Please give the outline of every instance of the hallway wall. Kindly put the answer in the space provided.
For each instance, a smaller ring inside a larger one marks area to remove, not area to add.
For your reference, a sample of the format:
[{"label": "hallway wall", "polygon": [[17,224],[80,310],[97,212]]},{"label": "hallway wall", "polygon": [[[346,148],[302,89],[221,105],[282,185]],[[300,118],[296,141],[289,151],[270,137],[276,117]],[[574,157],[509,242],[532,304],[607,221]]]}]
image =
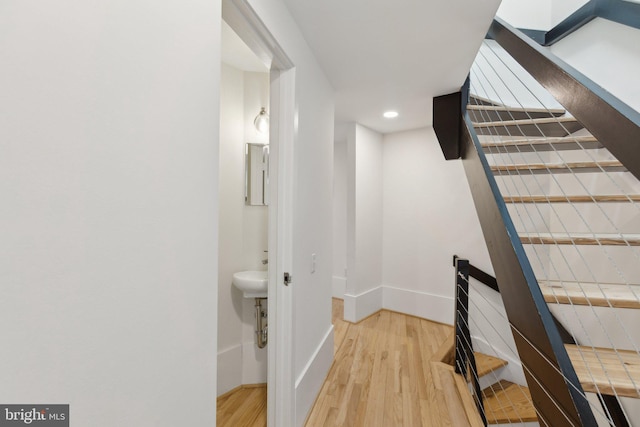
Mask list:
[{"label": "hallway wall", "polygon": [[[334,245],[339,248],[342,243],[339,231],[344,228],[347,236],[347,253],[341,257],[336,250],[336,264],[349,263],[345,296],[345,320],[357,321],[381,308],[397,311],[449,324],[453,324],[454,294],[453,254],[469,258],[477,266],[489,272],[493,271],[461,161],[445,161],[432,128],[424,128],[410,131],[381,135],[354,123],[347,142],[348,150],[336,149],[336,172],[345,162],[346,180],[336,173],[335,186],[335,196],[341,195],[341,186],[346,186],[347,197],[346,206],[340,206],[340,199],[335,201]],[[334,268],[334,275],[340,274]]]},{"label": "hallway wall", "polygon": [[344,298],[344,312],[345,320],[355,322],[381,309],[382,305],[383,225],[383,135],[354,122],[350,127],[347,142],[347,215],[346,220],[347,242],[347,280]]},{"label": "hallway wall", "polygon": [[445,161],[432,127],[417,130],[385,135],[383,172],[384,176],[384,200],[383,261],[384,307],[448,324],[453,324],[454,300],[454,271],[452,265],[453,254],[468,258],[477,266],[492,272],[491,264],[464,171],[460,160]]},{"label": "hallway wall", "polygon": [[218,162],[220,2],[119,0],[107,2],[93,0],[44,2],[8,0],[2,4],[0,48],[0,186],[0,278],[0,334],[4,343],[0,355],[0,403],[70,403],[71,425],[95,427],[205,425],[214,423],[216,400]]}]

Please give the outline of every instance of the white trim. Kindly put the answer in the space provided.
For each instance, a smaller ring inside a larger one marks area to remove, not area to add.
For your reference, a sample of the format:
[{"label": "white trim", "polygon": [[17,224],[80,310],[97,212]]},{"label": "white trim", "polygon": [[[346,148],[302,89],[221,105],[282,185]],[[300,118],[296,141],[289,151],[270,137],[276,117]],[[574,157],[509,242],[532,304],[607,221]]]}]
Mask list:
[{"label": "white trim", "polygon": [[343,299],[346,292],[346,285],[347,281],[346,277],[336,276],[332,276],[332,296],[335,298]]},{"label": "white trim", "polygon": [[334,339],[334,330],[333,325],[331,325],[322,341],[304,368],[301,374],[296,380],[295,386],[296,400],[296,426],[303,426],[310,411],[322,386],[333,361]]},{"label": "white trim", "polygon": [[292,287],[284,287],[282,279],[285,271],[295,275],[292,270],[293,260],[292,252],[294,152],[295,124],[295,72],[294,65],[247,0],[222,0],[222,17],[264,63],[270,67],[270,176],[269,235],[268,242],[269,256],[268,315],[269,333],[267,381],[268,385],[267,422],[268,427],[290,427],[295,419],[295,392],[293,371],[293,302]]},{"label": "white trim", "polygon": [[423,318],[444,324],[453,325],[454,315],[454,297],[449,297],[387,286],[383,286],[383,292],[382,305],[386,309],[403,313]]},{"label": "white trim", "polygon": [[453,326],[454,306],[454,299],[450,297],[386,286],[379,286],[356,295],[344,293],[344,319],[351,322],[357,322],[383,308]]},{"label": "white trim", "polygon": [[217,365],[218,369],[217,382],[217,397],[241,385],[242,383],[242,345],[238,344],[222,351],[219,351],[217,355]]},{"label": "white trim", "polygon": [[383,290],[382,286],[378,286],[378,287],[368,290],[358,295],[344,294],[344,320],[355,323],[380,310],[383,308]]},{"label": "white trim", "polygon": [[[269,324],[275,326],[269,328],[269,334],[275,338],[269,352],[268,377],[268,427],[291,426],[295,417],[295,403],[293,365],[293,323],[293,286],[284,286],[284,273],[289,272],[295,281],[295,273],[292,268],[293,264],[293,193],[295,114],[295,68],[282,72],[271,70],[271,108],[272,116],[270,132],[271,144],[271,167],[275,174],[275,181],[270,177],[271,189],[269,212],[269,247],[270,259],[276,257],[269,270],[269,295],[276,298],[269,298]],[[276,110],[278,121],[273,119]]]}]

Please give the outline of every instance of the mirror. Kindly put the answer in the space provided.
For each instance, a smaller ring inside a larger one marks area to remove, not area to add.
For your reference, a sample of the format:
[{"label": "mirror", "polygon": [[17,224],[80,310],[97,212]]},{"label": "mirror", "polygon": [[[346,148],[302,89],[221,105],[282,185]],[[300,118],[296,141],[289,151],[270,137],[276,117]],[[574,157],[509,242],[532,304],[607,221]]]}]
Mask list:
[{"label": "mirror", "polygon": [[268,205],[268,186],[269,178],[268,174],[269,166],[269,146],[263,144],[247,143],[245,154],[245,204],[253,206],[264,206]]}]

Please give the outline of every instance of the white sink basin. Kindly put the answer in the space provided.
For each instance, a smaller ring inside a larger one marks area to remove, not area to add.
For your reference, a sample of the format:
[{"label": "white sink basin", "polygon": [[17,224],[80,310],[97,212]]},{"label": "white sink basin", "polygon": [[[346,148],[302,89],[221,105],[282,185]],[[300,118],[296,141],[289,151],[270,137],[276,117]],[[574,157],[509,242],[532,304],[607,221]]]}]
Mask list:
[{"label": "white sink basin", "polygon": [[267,271],[241,271],[243,272],[238,272],[233,275],[233,283],[238,289],[242,291],[245,298],[265,298],[268,296],[267,289],[268,280],[267,279]]}]

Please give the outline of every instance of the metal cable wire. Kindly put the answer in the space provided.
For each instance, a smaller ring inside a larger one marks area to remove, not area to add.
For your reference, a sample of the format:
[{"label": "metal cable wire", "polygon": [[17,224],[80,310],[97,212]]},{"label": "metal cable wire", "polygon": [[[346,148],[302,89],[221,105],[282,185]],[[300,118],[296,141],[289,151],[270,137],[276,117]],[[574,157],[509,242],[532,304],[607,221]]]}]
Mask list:
[{"label": "metal cable wire", "polygon": [[[579,253],[579,257],[581,257],[586,267],[594,279],[595,283],[597,284],[599,289],[606,298],[606,296],[604,291],[599,285],[599,281],[595,280],[595,276],[591,270],[589,264],[584,258],[583,254]],[[606,248],[602,249],[605,251],[606,255],[610,260],[618,271],[619,275],[624,279],[624,275],[620,270],[617,265],[616,262],[609,253],[609,252]],[[533,195],[529,189],[528,186],[525,181],[519,173],[517,174],[516,174],[520,179],[529,193],[529,197]],[[590,227],[588,223],[574,205],[570,201],[570,203],[574,209],[576,209],[578,215],[583,221],[587,227]],[[581,284],[577,277],[574,276],[575,282],[578,283],[583,293],[585,298],[589,301],[588,297]],[[520,218],[520,222],[523,227],[527,222],[523,217],[522,219],[522,215],[519,209],[515,209],[517,210],[517,214]],[[544,262],[540,257],[538,253],[538,251],[535,245],[534,246],[534,252],[539,259],[540,266],[544,266]],[[562,257],[566,261],[568,261],[564,255],[562,249],[558,247],[557,243],[555,246]],[[541,212],[539,207],[535,207],[535,208],[540,216],[540,218],[544,220],[545,215]],[[558,183],[556,179],[556,184],[560,189],[563,193],[564,196],[569,200],[568,196],[565,194],[563,189],[559,182]],[[616,316],[618,319],[619,324],[621,324],[628,336],[630,337],[623,322],[622,323],[616,313]],[[629,283],[625,279],[625,283],[633,295],[635,295],[635,290],[631,289]],[[539,183],[537,177],[534,175],[532,175],[534,180],[538,186],[542,189],[542,185]],[[613,222],[606,212],[603,211],[604,216],[613,224]],[[510,152],[506,151],[504,154],[510,159],[513,157]],[[559,219],[559,215],[552,206],[551,210]],[[576,176],[576,180],[582,185],[582,187],[586,189],[586,188],[582,182]],[[559,277],[561,276],[558,273],[557,269],[554,264],[553,267],[556,272],[556,276]],[[595,239],[596,238],[598,237],[596,233],[591,230]],[[552,265],[555,262],[549,257],[549,261]],[[541,154],[534,151],[539,158],[543,157],[541,156]],[[634,347],[637,345],[630,338],[630,342],[632,342]],[[556,153],[557,155],[557,151],[553,145],[551,147]],[[548,108],[541,102],[540,102],[542,106],[548,110]],[[581,146],[582,150],[585,150],[584,149],[578,141],[576,141],[577,144]],[[561,223],[561,224],[565,229],[565,230],[569,235],[568,230],[563,226],[565,225]],[[549,279],[549,274],[544,274],[547,278],[548,281]],[[630,246],[628,241],[625,239],[626,245]],[[620,232],[620,236],[624,239],[624,235]],[[593,307],[591,303],[587,304],[591,307],[593,311]],[[608,175],[609,174],[605,172],[603,168],[601,168],[602,171],[606,173],[607,177]],[[508,175],[511,179],[512,177],[510,171]],[[598,246],[603,247],[603,246],[600,241]],[[575,177],[575,172],[571,170],[571,172]],[[582,327],[585,331],[586,333],[586,329],[583,324]],[[607,333],[606,329],[603,328],[603,329],[606,335]],[[615,183],[613,184],[617,185],[617,184],[612,178],[611,180]],[[632,202],[631,198],[627,197],[631,203]],[[549,206],[552,203],[547,200]],[[634,254],[637,258],[637,254],[634,250]],[[567,296],[571,301],[571,298],[568,294]],[[594,310],[594,314],[597,318],[597,312],[596,314]],[[495,139],[496,139],[495,135],[491,137]],[[576,317],[580,320],[580,315]],[[637,210],[639,208],[634,204]],[[489,92],[485,90],[485,94]],[[632,377],[630,381],[634,381]],[[494,92],[498,92],[495,89],[494,90]],[[539,129],[540,129],[537,125],[535,126]],[[598,207],[602,210],[602,209],[599,205]],[[489,79],[486,80],[490,83]],[[562,155],[558,157],[562,158]],[[539,231],[535,231],[538,233],[539,235]],[[611,337],[607,337],[610,339],[611,341]],[[543,131],[541,134],[544,135]],[[480,113],[481,113],[482,116],[482,110]],[[522,197],[521,193],[520,196]],[[513,117],[512,114],[511,117]],[[552,178],[555,179],[555,177]],[[563,283],[563,281],[560,282]],[[518,150],[519,152],[519,147]],[[556,299],[557,301],[557,296]]]},{"label": "metal cable wire", "polygon": [[[609,254],[605,246],[600,243],[602,242],[599,242],[599,247],[600,245],[607,256],[611,261],[618,271],[619,275],[625,276],[621,273],[621,272],[617,265],[615,261]],[[581,252],[578,252],[579,256],[581,256],[585,262],[584,263],[586,268],[590,271],[590,267],[588,262],[585,261],[583,256]],[[561,224],[562,224],[566,234],[570,235],[570,234],[558,216],[558,220],[559,219]],[[632,292],[634,291],[629,287],[629,283],[622,277],[630,291],[635,295],[636,294]],[[588,222],[583,218],[582,217],[583,222],[588,226]],[[608,221],[613,224],[613,220],[612,222],[608,216],[607,217]],[[596,233],[592,232],[595,238],[596,237],[597,237]],[[604,291],[600,287],[600,291],[604,294]],[[623,323],[619,321],[619,323],[623,325],[623,329],[625,327]],[[595,281],[595,275],[591,274],[594,280]],[[552,209],[555,214],[557,215],[556,211]],[[633,340],[630,340],[631,343],[633,343]],[[490,82],[489,78],[486,80]],[[505,81],[501,79],[502,83],[503,82]],[[553,180],[554,179],[556,178],[552,176]],[[560,248],[559,252],[562,252]],[[540,129],[541,133],[543,132]],[[596,281],[597,284],[599,282],[597,281]],[[494,70],[495,72],[495,68],[493,68]],[[580,214],[578,210],[578,214]],[[631,344],[634,345],[635,348],[635,344]],[[509,153],[506,154],[510,155]],[[497,53],[496,56],[498,56]],[[628,241],[627,244],[628,246]],[[635,255],[635,250],[634,253]],[[637,258],[637,253],[636,256]]]}]

